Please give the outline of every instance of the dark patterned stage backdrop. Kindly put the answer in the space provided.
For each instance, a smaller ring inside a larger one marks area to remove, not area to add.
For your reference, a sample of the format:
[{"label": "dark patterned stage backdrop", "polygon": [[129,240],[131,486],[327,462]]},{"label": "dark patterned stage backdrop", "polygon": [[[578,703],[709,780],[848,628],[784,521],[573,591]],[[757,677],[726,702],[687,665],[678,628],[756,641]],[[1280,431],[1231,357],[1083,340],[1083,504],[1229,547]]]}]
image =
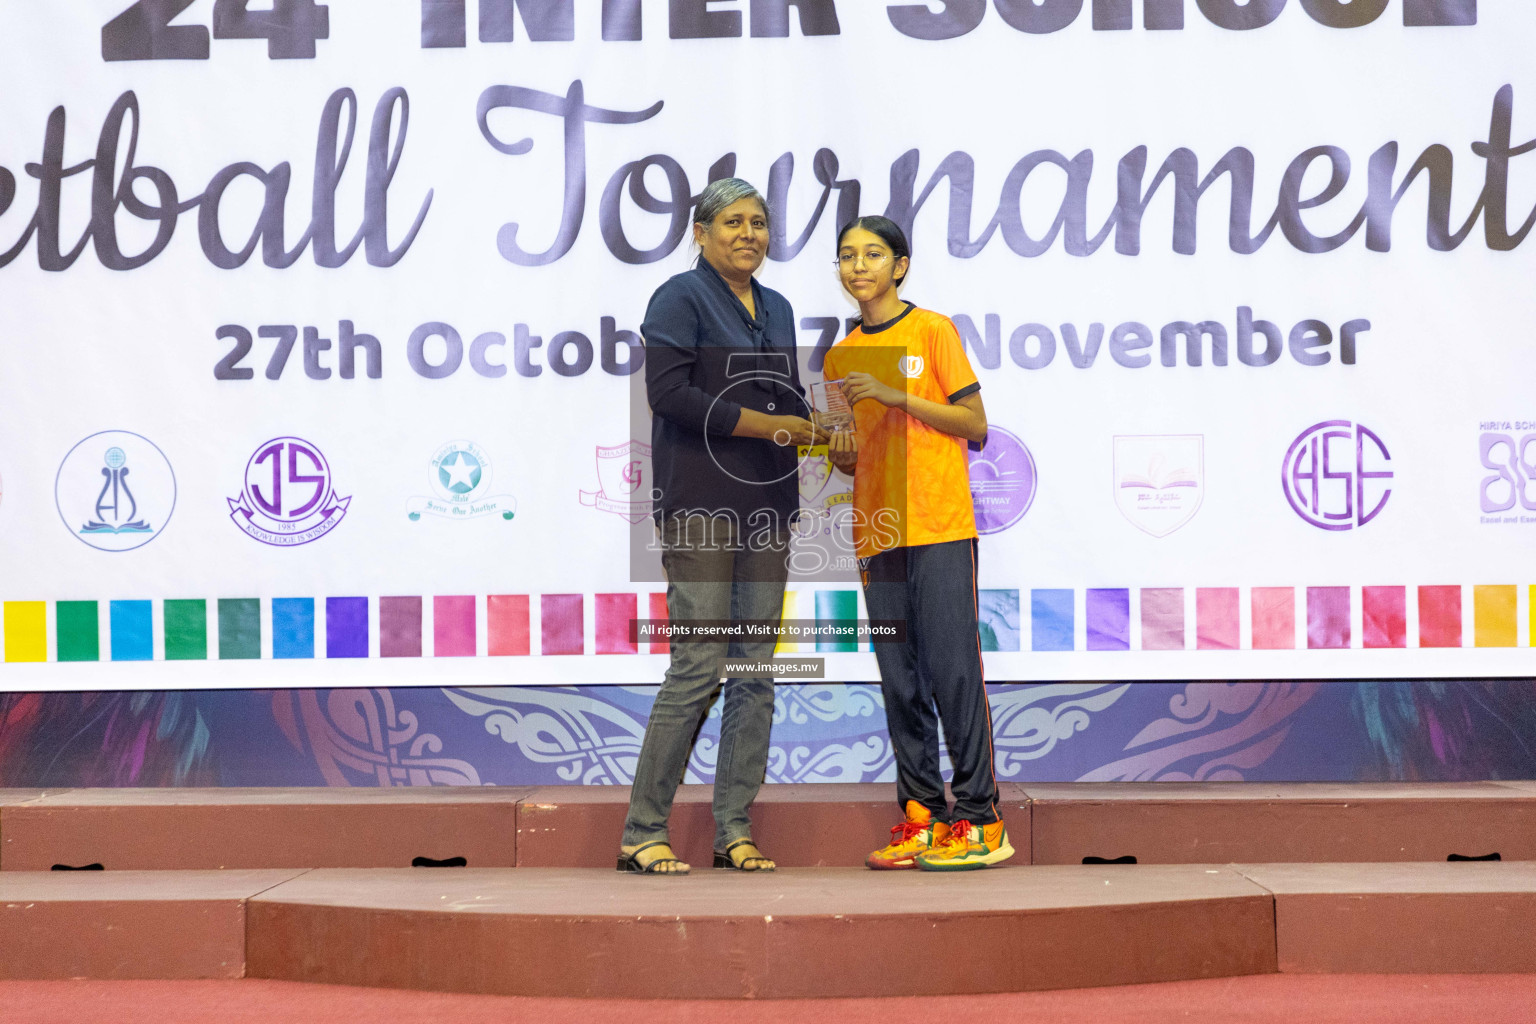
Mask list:
[{"label": "dark patterned stage backdrop", "polygon": [[[0,694],[0,787],[155,786],[408,786],[562,784],[608,785],[629,783],[655,687],[589,686]],[[993,684],[990,688],[999,777],[1014,781],[1290,781],[1466,780],[1536,778],[1536,679],[1474,681]],[[768,772],[770,783],[890,781],[894,770],[878,687],[864,683],[780,686]],[[713,779],[719,709],[706,722],[687,775],[692,783]]]}]

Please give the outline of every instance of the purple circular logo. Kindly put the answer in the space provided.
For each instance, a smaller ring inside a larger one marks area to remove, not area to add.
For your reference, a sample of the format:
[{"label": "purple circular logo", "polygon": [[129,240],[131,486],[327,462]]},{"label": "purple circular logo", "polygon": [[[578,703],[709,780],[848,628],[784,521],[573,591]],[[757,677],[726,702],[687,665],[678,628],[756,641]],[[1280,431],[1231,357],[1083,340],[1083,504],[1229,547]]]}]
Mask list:
[{"label": "purple circular logo", "polygon": [[1309,524],[1329,531],[1346,531],[1367,524],[1382,511],[1392,492],[1389,482],[1394,474],[1388,467],[1392,459],[1383,441],[1369,428],[1344,420],[1330,420],[1313,425],[1296,438],[1287,452],[1282,467],[1282,485],[1287,499],[1294,511]]},{"label": "purple circular logo", "polygon": [[1036,467],[1031,454],[1019,437],[995,425],[989,428],[987,440],[982,451],[969,453],[969,478],[977,529],[982,534],[998,533],[1013,526],[1022,519],[1031,506],[1037,487]]},{"label": "purple circular logo", "polygon": [[261,444],[248,460],[241,497],[228,499],[232,520],[252,538],[274,546],[297,546],[320,538],[341,522],[352,498],[337,496],[333,487],[331,469],[317,446],[297,437],[279,437]]}]

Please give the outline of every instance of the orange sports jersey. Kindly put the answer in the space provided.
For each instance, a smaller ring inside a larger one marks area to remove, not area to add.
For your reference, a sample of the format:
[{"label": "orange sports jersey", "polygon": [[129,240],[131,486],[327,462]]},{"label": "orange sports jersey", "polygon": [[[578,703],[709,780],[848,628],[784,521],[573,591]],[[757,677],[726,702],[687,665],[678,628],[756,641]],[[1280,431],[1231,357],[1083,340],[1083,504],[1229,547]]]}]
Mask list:
[{"label": "orange sports jersey", "polygon": [[[858,557],[865,558],[894,547],[933,544],[978,537],[968,477],[967,441],[932,428],[904,412],[867,398],[853,408],[859,449],[854,484],[853,536]],[[948,405],[981,389],[954,325],[946,316],[908,304],[906,311],[884,325],[868,330],[861,326],[827,352],[823,370],[826,380],[839,380],[851,372],[867,372],[888,386],[928,400]]]}]

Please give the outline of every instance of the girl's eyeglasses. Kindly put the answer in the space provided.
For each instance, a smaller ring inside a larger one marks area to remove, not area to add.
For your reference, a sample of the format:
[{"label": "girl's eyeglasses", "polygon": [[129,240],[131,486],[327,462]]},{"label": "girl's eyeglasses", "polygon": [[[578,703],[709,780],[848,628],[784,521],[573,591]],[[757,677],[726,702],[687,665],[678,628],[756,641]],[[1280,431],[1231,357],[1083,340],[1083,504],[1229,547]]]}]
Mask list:
[{"label": "girl's eyeglasses", "polygon": [[857,261],[863,261],[865,265],[872,269],[879,269],[885,261],[892,258],[889,254],[878,252],[859,254],[840,254],[833,263],[840,268],[848,269],[853,267]]}]

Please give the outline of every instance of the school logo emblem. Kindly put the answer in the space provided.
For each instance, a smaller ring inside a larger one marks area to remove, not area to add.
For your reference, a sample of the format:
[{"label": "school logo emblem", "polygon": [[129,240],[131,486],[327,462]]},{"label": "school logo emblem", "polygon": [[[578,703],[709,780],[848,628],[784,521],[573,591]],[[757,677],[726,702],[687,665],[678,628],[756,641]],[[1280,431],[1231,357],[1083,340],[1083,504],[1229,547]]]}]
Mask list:
[{"label": "school logo emblem", "polygon": [[1332,531],[1345,531],[1365,525],[1381,513],[1392,493],[1390,483],[1394,475],[1390,468],[1391,456],[1381,438],[1368,428],[1345,419],[1320,422],[1304,430],[1290,445],[1282,465],[1282,486],[1288,502],[1300,518],[1317,528]]},{"label": "school logo emblem", "polygon": [[290,547],[309,543],[329,533],[343,520],[352,498],[336,496],[329,464],[317,446],[297,437],[277,437],[259,446],[247,463],[241,496],[227,499],[232,521],[249,536],[267,545]]},{"label": "school logo emblem", "polygon": [[1494,475],[1481,476],[1479,492],[1482,523],[1536,523],[1536,518],[1522,513],[1536,512],[1536,458],[1536,421],[1526,420],[1482,421],[1479,448],[1480,466]]},{"label": "school logo emblem", "polygon": [[516,498],[508,494],[490,495],[492,480],[492,463],[484,450],[471,441],[460,440],[447,442],[435,452],[429,463],[428,477],[435,496],[418,496],[410,498],[407,504],[407,516],[412,521],[418,521],[425,515],[461,521],[499,515],[504,521],[513,519],[517,506]]},{"label": "school logo emblem", "polygon": [[969,452],[969,480],[977,529],[980,534],[992,534],[1006,530],[1018,523],[1031,507],[1037,488],[1036,466],[1031,454],[1020,438],[1005,429],[991,425],[982,452]]},{"label": "school logo emblem", "polygon": [[1113,468],[1115,501],[1122,515],[1136,527],[1154,537],[1164,537],[1186,525],[1197,513],[1203,501],[1204,486],[1203,463],[1203,435],[1117,436],[1113,438]]},{"label": "school logo emblem", "polygon": [[652,514],[652,447],[648,444],[632,440],[614,448],[598,446],[595,450],[599,490],[593,492],[579,491],[580,504],[618,515],[633,524],[638,524]]},{"label": "school logo emblem", "polygon": [[916,378],[921,376],[925,366],[923,357],[910,355],[900,358],[898,365],[899,372],[906,378]]},{"label": "school logo emblem", "polygon": [[63,459],[56,476],[55,491],[56,506],[66,527],[83,542],[99,550],[117,552],[132,550],[148,543],[164,529],[174,510],[177,493],[175,475],[167,458],[158,447],[142,435],[112,429],[94,434],[77,443]]},{"label": "school logo emblem", "polygon": [[844,506],[851,507],[853,497],[851,479],[836,473],[825,445],[813,446],[799,446],[798,487],[803,510],[818,516],[822,520],[820,529],[821,535],[831,535],[836,527],[832,517],[833,512]]}]

